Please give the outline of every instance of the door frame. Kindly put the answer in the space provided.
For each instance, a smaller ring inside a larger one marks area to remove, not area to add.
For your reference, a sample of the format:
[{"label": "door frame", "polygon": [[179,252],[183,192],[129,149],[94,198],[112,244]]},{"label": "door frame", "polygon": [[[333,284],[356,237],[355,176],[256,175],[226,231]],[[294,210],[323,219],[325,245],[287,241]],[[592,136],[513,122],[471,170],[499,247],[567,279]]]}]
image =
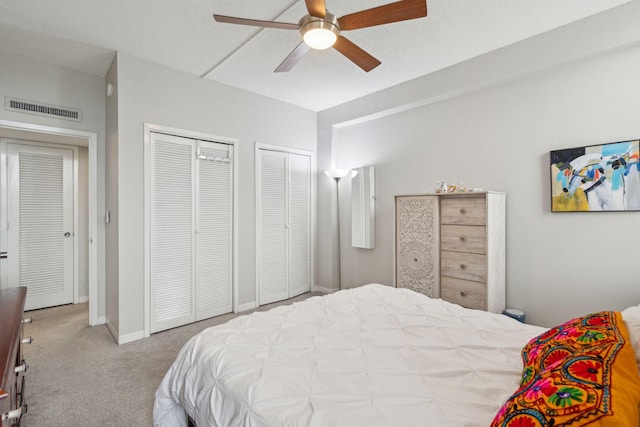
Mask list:
[{"label": "door frame", "polygon": [[[100,245],[98,230],[98,137],[97,133],[64,128],[40,125],[30,123],[5,120],[0,120],[0,137],[11,139],[35,140],[47,143],[55,143],[72,146],[81,146],[88,147],[88,171],[89,175],[88,192],[89,215],[88,213],[89,237],[89,325],[105,324],[105,316],[99,316],[99,306],[104,308],[104,288],[99,294],[98,285],[98,249]],[[4,263],[0,262],[0,275],[5,273]],[[3,187],[0,191],[4,194],[8,189]]]},{"label": "door frame", "polygon": [[[258,162],[259,150],[264,150],[309,156],[310,158],[310,261],[310,291],[315,291],[315,275],[316,221],[316,189],[317,181],[316,177],[317,173],[316,158],[315,152],[307,150],[288,147],[264,143],[256,142],[254,149],[254,163],[255,195],[255,212],[256,242],[255,247],[256,253],[255,264],[256,268],[255,275],[255,307],[260,307],[259,264],[259,247],[257,243],[260,230],[259,219],[258,192],[260,178],[258,168]],[[288,291],[290,295],[290,286]]]},{"label": "door frame", "polygon": [[[78,212],[79,214],[78,169],[78,146],[50,143],[39,141],[21,140],[1,137],[0,140],[4,140],[7,146],[6,150],[0,150],[4,154],[8,154],[8,144],[71,150],[73,154],[72,168],[73,202],[73,208],[72,210],[73,218],[73,304],[79,304],[79,242],[78,238],[79,222]],[[9,206],[5,204],[2,208],[5,210],[4,214],[9,218]],[[3,274],[5,279],[8,272],[8,268],[5,268]],[[6,195],[9,189],[7,184],[6,190],[1,193]],[[2,164],[9,165],[5,162],[9,159],[4,159]],[[9,234],[5,232],[7,238]]]},{"label": "door frame", "polygon": [[144,123],[144,292],[143,296],[144,304],[143,322],[144,326],[144,338],[149,337],[151,333],[151,285],[150,281],[151,263],[150,255],[151,251],[151,214],[150,210],[151,202],[151,143],[150,138],[152,132],[192,139],[228,144],[233,147],[233,176],[232,195],[233,199],[232,208],[233,212],[232,217],[232,247],[232,275],[233,313],[238,312],[238,226],[238,172],[239,168],[238,161],[238,139],[160,125],[149,123]]}]

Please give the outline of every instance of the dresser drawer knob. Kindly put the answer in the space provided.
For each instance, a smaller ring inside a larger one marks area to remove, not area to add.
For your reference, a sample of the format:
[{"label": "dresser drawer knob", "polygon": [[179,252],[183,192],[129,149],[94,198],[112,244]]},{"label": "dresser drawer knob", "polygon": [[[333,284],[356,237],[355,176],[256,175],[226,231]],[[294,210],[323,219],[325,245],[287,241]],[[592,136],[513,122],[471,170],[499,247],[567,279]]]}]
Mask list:
[{"label": "dresser drawer knob", "polygon": [[32,323],[33,319],[32,317],[30,317],[22,319],[22,323],[24,324],[25,323]]},{"label": "dresser drawer knob", "polygon": [[459,210],[459,213],[463,215],[466,214],[466,209],[462,208]]},{"label": "dresser drawer knob", "polygon": [[464,270],[468,267],[464,264],[460,264],[460,269],[462,270]]},{"label": "dresser drawer knob", "polygon": [[461,242],[465,242],[466,240],[467,239],[463,236],[459,236],[461,237],[459,238]]},{"label": "dresser drawer knob", "polygon": [[22,415],[22,407],[15,409],[7,412],[7,413],[2,414],[1,419],[3,421],[13,419],[20,419]]},{"label": "dresser drawer knob", "polygon": [[467,295],[466,291],[460,291],[460,295],[461,297],[465,297]]},{"label": "dresser drawer knob", "polygon": [[22,363],[14,368],[14,372],[17,373],[26,372],[28,369],[28,364],[23,359]]},{"label": "dresser drawer knob", "polygon": [[21,344],[31,344],[33,341],[32,336],[28,336],[27,338],[23,338],[21,341]]}]

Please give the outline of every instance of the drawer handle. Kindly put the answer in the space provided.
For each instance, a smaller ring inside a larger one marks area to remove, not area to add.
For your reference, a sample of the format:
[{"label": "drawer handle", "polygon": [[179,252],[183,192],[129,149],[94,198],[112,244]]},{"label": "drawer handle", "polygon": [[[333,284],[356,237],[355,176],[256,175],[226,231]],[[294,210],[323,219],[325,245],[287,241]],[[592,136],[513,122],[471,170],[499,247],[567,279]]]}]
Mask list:
[{"label": "drawer handle", "polygon": [[413,261],[415,262],[418,262],[418,259],[416,258],[415,257]]},{"label": "drawer handle", "polygon": [[14,372],[17,373],[26,372],[28,369],[28,364],[23,359],[22,364],[14,368]]},{"label": "drawer handle", "polygon": [[22,415],[22,407],[15,409],[7,412],[7,413],[2,414],[1,419],[3,421],[11,419],[20,419]]},{"label": "drawer handle", "polygon": [[465,242],[466,240],[467,239],[463,236],[462,236],[459,238],[461,242]]},{"label": "drawer handle", "polygon": [[467,295],[466,291],[460,291],[460,295],[461,297],[465,297]]},{"label": "drawer handle", "polygon": [[22,319],[22,323],[24,324],[25,323],[32,323],[33,319],[32,317],[30,317]]},{"label": "drawer handle", "polygon": [[466,215],[466,209],[462,208],[459,210],[460,214],[464,215],[465,213]]},{"label": "drawer handle", "polygon": [[32,336],[28,336],[27,338],[23,338],[21,341],[21,344],[32,344],[33,340]]},{"label": "drawer handle", "polygon": [[460,269],[462,270],[464,270],[468,267],[464,264],[460,264]]}]

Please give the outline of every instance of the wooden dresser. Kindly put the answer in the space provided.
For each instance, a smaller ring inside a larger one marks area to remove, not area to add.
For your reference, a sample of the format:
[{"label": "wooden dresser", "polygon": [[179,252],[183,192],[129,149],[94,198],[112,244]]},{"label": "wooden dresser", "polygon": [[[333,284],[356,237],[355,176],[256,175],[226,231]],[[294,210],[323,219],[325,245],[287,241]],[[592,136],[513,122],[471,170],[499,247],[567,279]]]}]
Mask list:
[{"label": "wooden dresser", "polygon": [[27,365],[23,358],[21,347],[23,343],[30,343],[32,338],[22,339],[22,325],[31,319],[23,319],[23,313],[26,295],[26,287],[20,287],[0,290],[0,417],[0,427],[10,427],[22,425],[22,417],[26,411],[27,406],[24,397],[24,389],[25,385],[24,374],[27,369]]},{"label": "wooden dresser", "polygon": [[505,194],[494,192],[468,192],[464,193],[448,193],[400,196],[396,196],[396,286],[409,288],[432,297],[438,297],[465,307],[501,313],[505,306]]}]

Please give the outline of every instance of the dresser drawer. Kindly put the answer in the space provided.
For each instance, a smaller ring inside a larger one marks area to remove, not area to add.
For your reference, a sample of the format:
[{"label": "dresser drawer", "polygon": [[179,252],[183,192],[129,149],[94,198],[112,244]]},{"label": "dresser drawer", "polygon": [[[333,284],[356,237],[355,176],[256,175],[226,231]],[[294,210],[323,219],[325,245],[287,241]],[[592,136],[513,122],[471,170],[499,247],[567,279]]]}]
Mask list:
[{"label": "dresser drawer", "polygon": [[441,246],[442,250],[480,254],[486,254],[486,226],[478,226],[442,225],[441,230]]},{"label": "dresser drawer", "polygon": [[441,201],[441,207],[440,212],[442,224],[479,225],[486,225],[486,202],[485,198],[467,197],[443,197]]},{"label": "dresser drawer", "polygon": [[441,298],[445,300],[468,308],[486,310],[486,288],[485,284],[476,282],[446,277],[442,277],[441,284]]},{"label": "dresser drawer", "polygon": [[486,255],[445,251],[441,251],[441,275],[444,276],[485,283],[487,278],[486,269]]}]

